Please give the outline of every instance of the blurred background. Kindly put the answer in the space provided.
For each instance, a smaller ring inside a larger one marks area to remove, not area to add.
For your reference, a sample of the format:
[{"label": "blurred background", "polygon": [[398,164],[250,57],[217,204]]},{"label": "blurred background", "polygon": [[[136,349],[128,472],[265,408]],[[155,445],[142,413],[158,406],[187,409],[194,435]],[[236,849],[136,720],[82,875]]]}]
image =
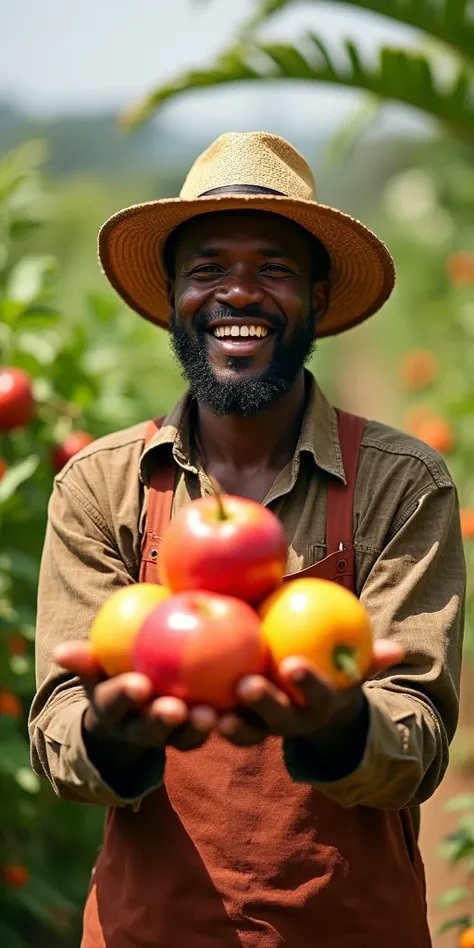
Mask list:
[{"label": "blurred background", "polygon": [[[320,199],[362,219],[386,241],[398,264],[397,290],[381,314],[339,339],[322,341],[311,366],[331,398],[341,406],[410,431],[443,453],[459,487],[467,561],[472,576],[474,543],[474,4],[469,0],[370,0],[366,2],[179,0],[85,0],[73,6],[57,0],[18,0],[0,4],[0,343],[2,369],[12,368],[13,413],[7,415],[0,377],[0,942],[7,948],[72,948],[79,944],[81,910],[102,831],[103,811],[59,803],[31,772],[25,723],[34,688],[34,637],[37,575],[53,475],[81,440],[71,443],[71,432],[96,437],[166,411],[184,388],[163,332],[146,324],[115,297],[99,271],[96,255],[96,232],[106,217],[127,204],[177,194],[191,161],[222,131],[262,129],[285,136],[302,151],[314,170]],[[422,848],[427,871],[429,912],[435,946],[457,946],[461,931],[474,922],[474,598],[470,580],[461,717],[447,778],[422,813]]]}]

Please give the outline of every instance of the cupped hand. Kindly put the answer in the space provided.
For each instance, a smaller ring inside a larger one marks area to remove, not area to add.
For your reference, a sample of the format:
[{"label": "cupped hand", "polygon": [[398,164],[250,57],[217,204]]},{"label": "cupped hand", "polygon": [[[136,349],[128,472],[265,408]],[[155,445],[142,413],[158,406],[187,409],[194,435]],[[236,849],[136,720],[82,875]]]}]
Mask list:
[{"label": "cupped hand", "polygon": [[154,747],[173,746],[180,750],[191,750],[203,744],[216,724],[216,714],[210,707],[204,706],[189,708],[182,700],[169,696],[154,698],[151,681],[143,675],[133,672],[122,674],[110,679],[105,678],[101,669],[94,657],[89,643],[81,640],[63,644],[56,649],[54,659],[58,665],[79,677],[89,700],[89,704],[83,719],[84,730],[98,740],[133,746],[144,750]]},{"label": "cupped hand", "polygon": [[[270,735],[285,737],[313,737],[354,722],[364,706],[362,683],[404,660],[404,649],[390,640],[380,640],[374,643],[373,662],[364,679],[359,683],[345,690],[335,690],[327,680],[315,670],[307,660],[298,656],[286,658],[279,667],[278,672],[282,688],[262,676],[252,675],[241,680],[237,689],[237,695],[243,711],[226,713],[219,718],[216,729],[225,738],[238,746],[248,746],[262,742]],[[298,702],[291,700],[289,694],[296,692],[302,699]]]}]

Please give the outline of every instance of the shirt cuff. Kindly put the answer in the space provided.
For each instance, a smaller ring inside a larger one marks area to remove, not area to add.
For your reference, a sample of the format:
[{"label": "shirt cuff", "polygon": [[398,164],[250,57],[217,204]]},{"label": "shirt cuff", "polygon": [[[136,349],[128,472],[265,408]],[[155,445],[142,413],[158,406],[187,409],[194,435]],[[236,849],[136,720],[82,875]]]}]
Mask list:
[{"label": "shirt cuff", "polygon": [[92,763],[85,745],[82,725],[87,702],[78,701],[73,706],[69,706],[67,717],[61,721],[62,726],[46,728],[45,737],[50,746],[49,754],[55,746],[57,755],[56,767],[51,769],[55,777],[54,781],[61,796],[78,799],[107,806],[116,806],[137,805],[143,797],[161,785],[164,779],[165,761],[165,751],[159,748],[147,750],[123,781],[119,783],[106,781],[97,766]]},{"label": "shirt cuff", "polygon": [[[286,739],[283,743],[283,760],[290,776],[296,783],[310,783],[335,802],[345,808],[361,805],[391,808],[396,798],[391,792],[400,781],[394,779],[394,771],[400,778],[400,764],[408,764],[406,786],[413,786],[413,768],[419,769],[418,753],[413,756],[409,747],[407,720],[414,716],[406,701],[400,703],[398,695],[386,693],[380,688],[363,688],[367,701],[368,723],[365,745],[358,760],[351,764],[349,772],[342,763],[338,773],[336,764],[318,756],[317,748],[303,738]],[[405,799],[401,806],[408,805]]]}]

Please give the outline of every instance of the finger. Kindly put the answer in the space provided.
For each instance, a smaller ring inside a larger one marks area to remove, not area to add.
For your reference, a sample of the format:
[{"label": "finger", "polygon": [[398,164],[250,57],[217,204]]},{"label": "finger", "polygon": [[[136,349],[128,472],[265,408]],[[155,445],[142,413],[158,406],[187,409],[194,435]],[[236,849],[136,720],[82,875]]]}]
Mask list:
[{"label": "finger", "polygon": [[135,673],[128,673],[107,680],[97,685],[93,691],[91,698],[93,709],[101,726],[109,728],[114,726],[126,717],[129,713],[142,707],[152,696],[152,684],[145,676]]},{"label": "finger", "polygon": [[336,693],[328,678],[317,671],[306,659],[294,655],[284,660],[278,668],[278,673],[282,683],[292,695],[297,688],[298,695],[302,697],[305,705],[314,710],[319,710],[323,707],[326,709],[334,699]]},{"label": "finger", "polygon": [[251,722],[242,715],[233,712],[224,714],[217,722],[216,729],[219,734],[233,744],[242,747],[252,746],[260,743],[269,736],[269,732],[262,722],[257,723],[257,719]]},{"label": "finger", "polygon": [[401,664],[405,657],[405,651],[401,645],[390,640],[382,639],[374,643],[372,663],[366,677],[369,678],[384,671],[391,667]]},{"label": "finger", "polygon": [[294,716],[294,708],[288,696],[269,680],[261,676],[247,676],[238,685],[237,694],[241,702],[261,719],[270,732],[280,734],[284,733]]},{"label": "finger", "polygon": [[189,710],[189,721],[184,724],[173,733],[170,736],[168,743],[177,749],[182,751],[186,751],[196,749],[204,744],[216,724],[217,716],[211,707],[203,706],[199,706]]},{"label": "finger", "polygon": [[100,680],[103,676],[103,672],[99,664],[93,654],[91,646],[88,641],[72,641],[74,642],[64,643],[57,647],[53,654],[54,661],[60,666],[78,676],[85,681],[91,682]]},{"label": "finger", "polygon": [[140,714],[128,724],[125,731],[127,739],[140,745],[150,747],[163,746],[173,731],[185,723],[188,719],[188,709],[185,703],[179,699],[167,696],[157,698],[141,710]]}]

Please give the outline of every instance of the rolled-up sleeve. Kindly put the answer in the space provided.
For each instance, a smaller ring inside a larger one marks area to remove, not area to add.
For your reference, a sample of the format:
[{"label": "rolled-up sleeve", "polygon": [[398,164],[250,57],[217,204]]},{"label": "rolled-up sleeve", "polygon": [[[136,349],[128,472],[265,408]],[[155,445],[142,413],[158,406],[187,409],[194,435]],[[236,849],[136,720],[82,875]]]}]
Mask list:
[{"label": "rolled-up sleeve", "polygon": [[303,740],[287,740],[284,744],[284,757],[288,771],[295,781],[311,783],[343,807],[361,805],[384,809],[399,809],[420,804],[430,797],[439,785],[448,764],[449,748],[458,720],[460,674],[464,621],[466,570],[456,490],[452,487],[434,487],[425,493],[407,513],[399,518],[389,540],[367,577],[360,596],[372,620],[375,638],[392,639],[405,649],[404,663],[367,682],[364,687],[368,712],[368,731],[361,759],[352,771],[345,774],[343,756],[336,760],[328,754],[318,754],[317,742],[310,745]]},{"label": "rolled-up sleeve", "polygon": [[36,665],[37,691],[30,711],[29,722],[32,767],[36,774],[47,778],[58,795],[65,800],[117,806],[134,803],[163,781],[164,755],[159,751],[147,752],[119,789],[109,785],[89,759],[83,740],[82,721],[87,704],[87,699],[78,679],[64,672],[53,661],[54,650],[62,642],[87,638],[93,620],[99,608],[116,589],[134,582],[130,567],[124,560],[103,515],[83,489],[68,475],[64,479],[56,481],[50,501],[47,527],[40,572],[36,642]]}]

